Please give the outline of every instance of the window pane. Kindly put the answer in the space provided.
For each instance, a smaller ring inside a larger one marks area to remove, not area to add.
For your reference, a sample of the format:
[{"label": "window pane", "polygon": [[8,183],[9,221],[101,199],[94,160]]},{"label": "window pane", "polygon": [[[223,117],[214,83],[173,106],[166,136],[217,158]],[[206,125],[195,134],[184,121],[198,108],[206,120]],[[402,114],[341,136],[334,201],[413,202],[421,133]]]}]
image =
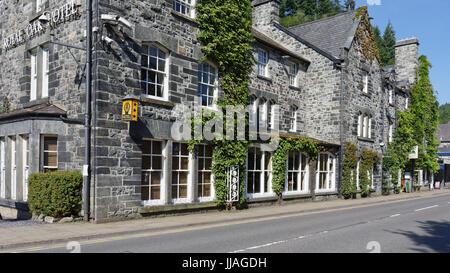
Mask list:
[{"label": "window pane", "polygon": [[153,156],[152,159],[152,169],[158,170],[162,169],[162,157],[160,156]]},{"label": "window pane", "polygon": [[57,151],[57,138],[55,137],[44,137],[44,150],[47,151]]},{"label": "window pane", "polygon": [[151,187],[151,200],[159,200],[160,198],[160,187],[158,186],[154,187]]},{"label": "window pane", "polygon": [[162,142],[160,141],[152,141],[153,149],[152,153],[155,154],[161,154],[162,152]]},{"label": "window pane", "polygon": [[151,185],[159,185],[161,181],[161,173],[159,172],[152,172],[151,179]]}]

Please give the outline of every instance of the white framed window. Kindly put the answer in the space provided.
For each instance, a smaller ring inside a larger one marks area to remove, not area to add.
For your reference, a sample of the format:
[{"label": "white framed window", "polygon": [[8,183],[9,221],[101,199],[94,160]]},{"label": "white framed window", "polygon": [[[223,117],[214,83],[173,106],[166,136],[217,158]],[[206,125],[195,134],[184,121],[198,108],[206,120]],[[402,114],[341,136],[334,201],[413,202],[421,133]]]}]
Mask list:
[{"label": "white framed window", "polygon": [[159,203],[161,199],[161,190],[163,178],[163,168],[164,164],[163,149],[163,142],[154,140],[143,140],[142,157],[142,169],[141,192],[141,200],[151,204]]},{"label": "white framed window", "polygon": [[40,12],[42,9],[43,4],[44,0],[37,0],[35,1],[36,5],[36,12]]},{"label": "white framed window", "polygon": [[253,95],[249,97],[249,103],[250,101],[249,108],[249,124],[252,128],[256,128],[257,127],[258,111],[258,99],[256,98],[257,97]]},{"label": "white framed window", "polygon": [[171,185],[172,191],[172,199],[174,203],[183,202],[187,202],[188,194],[188,187],[189,165],[189,153],[188,144],[184,143],[178,143],[174,142],[172,146],[172,181]]},{"label": "white framed window", "polygon": [[27,201],[28,197],[28,179],[30,167],[30,157],[29,140],[29,136],[27,135],[23,135],[22,137],[21,135],[22,141],[22,169],[23,189],[23,201]]},{"label": "white framed window", "polygon": [[329,153],[320,153],[318,157],[318,161],[316,181],[316,188],[318,192],[331,191],[335,191],[335,162],[336,160],[334,156]]},{"label": "white framed window", "polygon": [[298,108],[295,106],[291,106],[290,109],[290,124],[289,131],[294,132],[298,131],[297,130],[297,124]]},{"label": "white framed window", "polygon": [[276,103],[272,100],[268,100],[267,103],[267,115],[268,129],[275,129],[276,117],[276,109],[277,111]]},{"label": "white framed window", "polygon": [[258,113],[259,121],[258,119],[259,127],[262,128],[268,128],[268,108],[267,110],[268,104],[268,100],[267,100],[264,98],[260,98],[259,101],[258,105],[259,105],[258,109]]},{"label": "white framed window", "polygon": [[287,166],[287,170],[286,174],[287,174],[285,186],[285,192],[289,194],[290,193],[307,193],[309,190],[308,184],[309,180],[308,169],[308,158],[306,154],[299,152],[295,151],[291,151],[288,153]]},{"label": "white framed window", "polygon": [[212,201],[214,194],[214,187],[213,185],[214,179],[212,171],[212,167],[213,149],[211,145],[200,144],[197,146],[198,152],[197,158],[198,166],[198,180],[197,187],[198,197],[200,201]]},{"label": "white framed window", "polygon": [[299,71],[298,67],[299,67],[297,63],[290,61],[288,63],[288,70],[289,82],[290,86],[297,87],[299,86],[298,81],[298,71]]},{"label": "white framed window", "polygon": [[259,76],[268,77],[268,62],[269,58],[268,56],[268,52],[262,49],[258,48],[257,51],[257,73]]},{"label": "white framed window", "polygon": [[368,92],[369,75],[366,71],[363,71],[363,92],[367,94]]},{"label": "white framed window", "polygon": [[394,125],[392,124],[391,124],[389,125],[389,129],[388,142],[391,143],[393,142],[394,136],[393,129]]},{"label": "white framed window", "polygon": [[41,168],[44,173],[56,171],[58,170],[58,140],[57,136],[45,136],[45,135],[41,137],[41,159],[42,157],[41,164]]},{"label": "white framed window", "polygon": [[1,137],[3,138],[0,138],[0,182],[0,198],[6,199],[6,167],[5,162],[6,158],[5,143],[5,138]]},{"label": "white framed window", "polygon": [[168,100],[168,66],[169,68],[168,57],[169,53],[151,44],[142,46],[141,65],[141,86],[143,95],[151,98],[164,99]]},{"label": "white framed window", "polygon": [[179,13],[187,16],[193,18],[195,17],[195,0],[173,0],[173,9],[177,12]]},{"label": "white framed window", "polygon": [[9,142],[10,150],[9,148],[10,154],[10,173],[11,177],[10,181],[11,185],[10,190],[11,188],[11,199],[13,200],[17,200],[17,166],[16,157],[17,159],[16,152],[17,152],[16,147],[16,138],[15,136],[11,136],[10,138],[9,136]]},{"label": "white framed window", "polygon": [[216,68],[207,63],[200,63],[198,71],[198,94],[201,106],[210,107],[214,106],[214,101],[218,96],[218,76]]},{"label": "white framed window", "polygon": [[408,96],[405,100],[405,109],[409,109],[409,99]]},{"label": "white framed window", "polygon": [[394,103],[393,93],[394,93],[392,89],[393,88],[389,88],[388,94],[389,98],[388,98],[390,106],[391,105],[395,104]]},{"label": "white framed window", "polygon": [[49,73],[49,49],[46,47],[38,47],[30,52],[31,73],[30,74],[31,80],[30,101],[33,101],[37,99],[44,98],[48,97]]},{"label": "white framed window", "polygon": [[360,163],[360,159],[358,159],[356,171],[356,182],[357,190],[360,190],[360,182],[359,177]]},{"label": "white framed window", "polygon": [[360,114],[358,117],[358,129],[357,127],[358,132],[357,133],[358,137],[367,138],[371,138],[372,136],[372,118],[366,114]]},{"label": "white framed window", "polygon": [[248,149],[247,168],[248,172],[247,179],[247,194],[250,198],[267,195],[271,193],[272,166],[271,163],[271,153],[266,151],[262,151],[259,147],[251,147]]}]

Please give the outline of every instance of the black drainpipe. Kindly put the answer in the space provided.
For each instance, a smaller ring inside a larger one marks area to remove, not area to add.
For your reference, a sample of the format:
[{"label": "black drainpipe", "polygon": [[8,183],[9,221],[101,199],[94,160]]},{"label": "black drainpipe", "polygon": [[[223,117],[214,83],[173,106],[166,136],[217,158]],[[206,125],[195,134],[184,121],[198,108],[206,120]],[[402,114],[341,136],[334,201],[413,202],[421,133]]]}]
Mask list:
[{"label": "black drainpipe", "polygon": [[340,89],[340,120],[339,124],[340,128],[339,131],[340,137],[340,142],[339,163],[339,170],[338,177],[339,175],[338,184],[338,194],[339,198],[343,198],[341,191],[342,182],[343,168],[343,163],[344,141],[343,129],[344,108],[343,103],[344,81],[344,72],[345,66],[340,63],[335,63],[336,67],[340,69],[341,70]]},{"label": "black drainpipe", "polygon": [[91,60],[92,44],[91,40],[92,36],[92,21],[91,12],[92,0],[86,0],[86,66],[86,98],[85,105],[86,103],[85,120],[85,158],[83,170],[83,185],[83,204],[84,220],[89,222],[90,202],[90,153],[91,149],[90,148],[91,128],[90,124],[91,118]]}]

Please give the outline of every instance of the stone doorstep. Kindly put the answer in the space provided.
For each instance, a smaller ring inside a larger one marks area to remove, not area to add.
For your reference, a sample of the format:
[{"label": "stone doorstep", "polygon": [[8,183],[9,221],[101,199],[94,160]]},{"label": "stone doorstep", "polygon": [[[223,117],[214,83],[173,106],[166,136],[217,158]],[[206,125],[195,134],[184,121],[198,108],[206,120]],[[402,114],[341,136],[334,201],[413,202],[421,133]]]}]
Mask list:
[{"label": "stone doorstep", "polygon": [[[295,215],[302,213],[317,212],[332,209],[338,209],[349,208],[373,204],[378,204],[415,199],[428,196],[434,196],[450,194],[450,191],[439,192],[439,191],[432,194],[426,194],[425,196],[408,194],[407,196],[399,198],[387,198],[383,200],[375,201],[370,202],[375,198],[369,198],[367,202],[363,202],[351,205],[334,206],[334,207],[327,206],[313,209],[310,209],[280,213],[268,214],[260,216],[244,217],[232,219],[224,219],[211,221],[199,222],[191,224],[190,223],[170,226],[151,228],[147,228],[131,230],[103,233],[99,232],[87,235],[81,235],[70,237],[33,241],[8,244],[0,244],[0,250],[21,248],[35,246],[64,243],[68,241],[81,241],[105,238],[134,234],[138,234],[150,232],[166,231],[169,229],[179,229],[187,227],[192,227],[217,224],[226,222],[230,223],[248,220],[252,220],[270,217]],[[326,201],[321,203],[326,204]]]}]

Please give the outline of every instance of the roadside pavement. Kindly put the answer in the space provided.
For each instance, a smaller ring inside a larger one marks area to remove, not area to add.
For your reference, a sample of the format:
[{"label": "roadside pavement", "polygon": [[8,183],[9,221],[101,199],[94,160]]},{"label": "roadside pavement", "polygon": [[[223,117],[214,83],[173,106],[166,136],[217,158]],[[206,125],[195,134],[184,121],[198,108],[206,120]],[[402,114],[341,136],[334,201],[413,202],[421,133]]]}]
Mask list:
[{"label": "roadside pavement", "polygon": [[260,221],[274,217],[316,213],[337,210],[352,209],[380,204],[400,202],[415,199],[419,199],[443,195],[450,195],[450,189],[442,189],[444,190],[425,191],[407,194],[403,193],[399,195],[380,196],[362,199],[348,200],[339,200],[295,203],[278,206],[265,206],[235,211],[213,211],[195,214],[170,216],[155,218],[146,218],[134,220],[101,224],[87,223],[73,223],[7,227],[0,227],[0,251],[6,251],[12,249],[50,244],[56,244],[71,241],[80,241],[151,232],[167,232],[189,228],[198,228],[212,226],[222,223],[236,223]]}]

